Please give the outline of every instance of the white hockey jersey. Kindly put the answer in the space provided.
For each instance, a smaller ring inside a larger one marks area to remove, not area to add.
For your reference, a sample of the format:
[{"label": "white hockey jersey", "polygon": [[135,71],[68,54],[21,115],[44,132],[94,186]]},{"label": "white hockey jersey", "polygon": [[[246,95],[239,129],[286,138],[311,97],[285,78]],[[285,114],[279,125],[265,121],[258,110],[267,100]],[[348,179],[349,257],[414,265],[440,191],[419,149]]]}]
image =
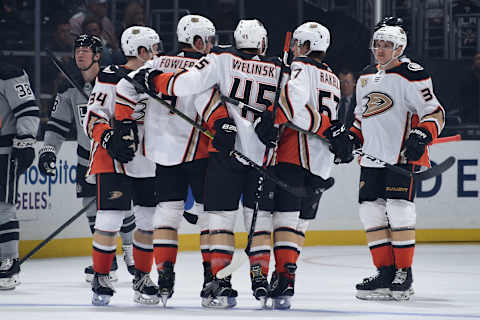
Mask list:
[{"label": "white hockey jersey", "polygon": [[[404,163],[405,159],[401,154],[402,147],[412,127],[419,126],[424,127],[430,131],[433,138],[437,138],[444,126],[445,118],[445,111],[435,96],[430,76],[419,64],[412,62],[404,62],[399,65],[384,72],[379,73],[377,67],[372,65],[365,68],[358,80],[356,88],[357,105],[355,111],[355,120],[351,130],[357,134],[363,142],[363,151],[391,164]],[[360,161],[362,166],[371,167],[378,167],[379,165],[370,160],[364,158]],[[429,167],[428,151],[416,164]]]},{"label": "white hockey jersey", "polygon": [[[204,100],[211,97],[211,92],[204,91],[217,86],[221,94],[244,102],[251,105],[266,108],[273,104],[280,68],[280,61],[275,58],[268,58],[252,54],[248,54],[230,47],[227,48],[216,48],[208,55],[200,59],[193,68],[177,73],[166,80],[162,77],[157,77],[155,83],[159,92],[181,97],[204,92],[199,95],[199,99]],[[235,148],[260,165],[263,163],[265,148],[255,133],[252,124],[255,116],[250,111],[241,110],[227,102],[227,113],[218,100],[218,97],[214,99],[201,110],[197,110],[211,130],[216,119],[228,116],[234,119],[238,130]]]},{"label": "white hockey jersey", "polygon": [[[163,166],[171,166],[194,160],[208,157],[208,138],[197,129],[154,99],[145,94],[138,94],[131,84],[125,81],[121,81],[116,89],[118,94],[132,101],[148,99],[145,115],[145,136],[144,151],[147,158]],[[157,69],[166,72],[173,72],[180,68],[189,69],[204,55],[196,52],[181,52],[177,55],[165,55],[147,62],[144,67]],[[160,95],[160,97],[168,102],[175,108],[194,120],[200,125],[202,125],[201,117],[197,112],[195,105],[200,103],[199,110],[208,104],[210,99],[209,95],[204,95],[204,101],[197,99],[197,95],[184,96],[180,97]],[[209,90],[210,96],[212,90]]]},{"label": "white hockey jersey", "polygon": [[[330,125],[332,120],[337,120],[337,110],[340,99],[340,82],[338,78],[326,64],[320,63],[308,57],[298,57],[292,62],[291,67],[290,79],[282,91],[279,105],[281,112],[278,116],[293,123],[299,127],[324,137],[324,132]],[[277,153],[278,162],[285,162],[298,165],[325,179],[329,178],[334,156],[329,150],[328,144],[317,137],[286,128],[281,137]]]},{"label": "white hockey jersey", "polygon": [[106,129],[111,129],[114,117],[116,98],[116,86],[122,78],[122,74],[129,72],[131,70],[116,66],[109,66],[100,72],[89,99],[86,119],[84,122],[84,130],[92,141],[89,168],[87,172],[87,176],[99,173],[121,173],[133,177],[155,177],[155,163],[149,160],[143,156],[143,136],[144,134],[143,125],[145,113],[146,99],[138,101],[133,117],[137,122],[140,145],[133,160],[125,164],[123,164],[111,158],[106,149],[101,146],[101,136]]}]

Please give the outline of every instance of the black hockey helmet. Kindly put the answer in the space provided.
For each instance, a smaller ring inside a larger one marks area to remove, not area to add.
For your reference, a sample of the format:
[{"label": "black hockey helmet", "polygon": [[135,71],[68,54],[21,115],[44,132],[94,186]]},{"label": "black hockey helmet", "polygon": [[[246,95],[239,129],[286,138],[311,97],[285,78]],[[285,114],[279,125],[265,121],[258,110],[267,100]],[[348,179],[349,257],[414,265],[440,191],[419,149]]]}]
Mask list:
[{"label": "black hockey helmet", "polygon": [[390,16],[389,17],[385,17],[375,25],[374,30],[375,31],[376,31],[382,27],[387,26],[398,26],[404,29],[403,24],[404,22],[402,18]]},{"label": "black hockey helmet", "polygon": [[79,47],[86,47],[91,48],[94,54],[99,53],[101,53],[103,49],[103,45],[101,39],[96,36],[84,34],[82,34],[77,37],[74,42],[74,49],[75,49]]}]

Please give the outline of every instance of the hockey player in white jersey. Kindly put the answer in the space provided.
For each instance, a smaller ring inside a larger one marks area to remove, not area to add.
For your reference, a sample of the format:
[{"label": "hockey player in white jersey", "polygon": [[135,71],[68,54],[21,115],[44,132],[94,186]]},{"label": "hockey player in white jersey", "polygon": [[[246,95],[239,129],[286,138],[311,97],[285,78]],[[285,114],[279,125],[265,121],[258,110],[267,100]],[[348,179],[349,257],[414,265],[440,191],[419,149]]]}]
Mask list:
[{"label": "hockey player in white jersey", "polygon": [[[96,195],[96,185],[85,182],[85,174],[87,170],[90,152],[90,140],[86,135],[83,129],[83,123],[87,110],[87,100],[84,95],[89,96],[95,84],[95,79],[100,71],[99,62],[102,49],[102,44],[100,39],[94,36],[86,35],[81,35],[74,41],[74,56],[75,62],[80,72],[71,75],[73,79],[86,94],[83,94],[66,80],[60,86],[53,105],[51,116],[47,124],[45,132],[44,143],[39,152],[38,166],[41,173],[53,177],[56,173],[56,157],[72,126],[76,127],[77,147],[77,197],[81,198],[84,206],[90,202]],[[132,234],[135,224],[133,213],[130,213],[124,220],[120,233],[125,262],[129,272],[133,275],[134,270],[132,240]],[[93,235],[96,216],[96,208],[93,203],[86,212],[90,229]],[[85,268],[86,282],[91,282],[93,278],[93,268],[91,265]],[[115,256],[109,276],[112,280],[116,280],[117,261]]]},{"label": "hockey player in white jersey", "polygon": [[[153,99],[149,99],[145,116],[145,131],[144,148],[145,156],[157,164],[156,173],[159,180],[157,187],[158,202],[154,219],[154,254],[158,278],[159,294],[164,305],[173,293],[175,277],[174,268],[178,250],[178,231],[184,210],[184,203],[188,194],[188,189],[190,185],[195,201],[195,206],[199,208],[198,221],[201,230],[200,241],[204,270],[204,285],[212,280],[208,244],[208,215],[203,212],[204,187],[208,156],[208,138],[196,129]],[[177,54],[167,54],[148,62],[145,67],[137,71],[133,77],[142,82],[149,67],[164,72],[171,72],[180,69],[189,69],[212,48],[215,37],[215,28],[212,22],[204,17],[196,15],[186,15],[179,20],[177,28],[177,37],[180,50]],[[125,105],[126,101],[138,101],[149,98],[145,93],[139,93],[127,80],[121,80],[117,87],[117,96],[126,98],[116,105],[117,120],[130,111],[133,105]],[[180,97],[162,95],[162,99],[169,101],[173,107],[202,124],[201,118],[194,106],[200,103],[197,95]],[[209,103],[210,96],[206,95],[200,109]]]},{"label": "hockey player in white jersey", "polygon": [[95,273],[92,285],[93,297],[91,302],[95,305],[107,305],[115,292],[107,274],[111,265],[116,248],[115,235],[119,231],[124,217],[130,211],[133,200],[136,227],[133,237],[133,252],[135,267],[135,276],[133,280],[134,302],[146,304],[155,304],[159,302],[157,295],[158,289],[149,276],[153,259],[152,237],[153,233],[152,221],[156,203],[155,184],[155,164],[143,156],[143,139],[144,101],[139,101],[140,106],[130,119],[114,120],[116,97],[116,85],[125,74],[139,68],[155,54],[160,40],[158,34],[150,28],[133,26],[125,30],[121,38],[122,49],[127,59],[126,66],[109,66],[100,72],[90,97],[84,127],[86,133],[92,141],[90,160],[87,176],[95,176],[97,184],[97,216],[93,241],[93,266]]},{"label": "hockey player in white jersey", "polygon": [[[358,79],[356,91],[357,101],[354,124],[350,131],[362,146],[363,151],[389,163],[415,172],[420,166],[429,166],[428,146],[440,133],[444,126],[445,112],[434,94],[431,77],[422,66],[414,62],[402,62],[398,60],[407,46],[407,37],[403,29],[397,26],[384,26],[375,31],[372,38],[371,48],[377,64],[366,67]],[[412,282],[412,266],[415,244],[416,211],[414,202],[415,184],[410,178],[399,175],[363,157],[360,163],[361,167],[359,199],[359,215],[366,231],[367,241],[377,274],[356,285],[357,298],[371,300],[408,300],[413,293]]]},{"label": "hockey player in white jersey", "polygon": [[18,177],[25,172],[34,160],[35,152],[33,148],[38,129],[39,121],[38,114],[39,110],[28,77],[25,71],[15,66],[3,63],[0,67],[0,290],[14,289],[20,282],[18,278],[20,270],[18,245],[19,241],[19,222],[16,215],[15,203],[17,196]]}]

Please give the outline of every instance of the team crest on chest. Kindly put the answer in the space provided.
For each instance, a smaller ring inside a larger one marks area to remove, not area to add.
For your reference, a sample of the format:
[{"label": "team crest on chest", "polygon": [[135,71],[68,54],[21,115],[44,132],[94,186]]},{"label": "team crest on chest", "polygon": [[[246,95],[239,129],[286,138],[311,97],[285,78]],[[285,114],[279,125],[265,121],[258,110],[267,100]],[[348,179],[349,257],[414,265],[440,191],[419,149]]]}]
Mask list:
[{"label": "team crest on chest", "polygon": [[389,109],[393,106],[393,101],[387,94],[379,92],[370,92],[365,98],[369,100],[365,104],[366,108],[362,115],[363,118],[365,118],[384,112]]},{"label": "team crest on chest", "polygon": [[419,71],[425,69],[422,66],[417,63],[412,62],[408,64],[407,68],[412,71]]}]

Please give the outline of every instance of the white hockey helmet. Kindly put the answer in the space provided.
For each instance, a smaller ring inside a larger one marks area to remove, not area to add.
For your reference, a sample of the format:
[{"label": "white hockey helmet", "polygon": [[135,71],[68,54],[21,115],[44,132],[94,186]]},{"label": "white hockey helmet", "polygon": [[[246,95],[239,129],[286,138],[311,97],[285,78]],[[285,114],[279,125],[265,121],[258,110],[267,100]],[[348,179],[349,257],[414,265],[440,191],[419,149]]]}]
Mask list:
[{"label": "white hockey helmet", "polygon": [[148,27],[140,26],[133,26],[128,28],[122,33],[121,40],[121,46],[125,56],[130,57],[138,57],[138,49],[141,47],[145,47],[149,52],[153,52],[153,46],[161,43],[159,35],[152,29]]},{"label": "white hockey helmet", "polygon": [[177,41],[181,43],[190,44],[195,50],[194,43],[195,36],[199,36],[203,40],[205,44],[209,42],[214,43],[215,35],[216,32],[214,24],[208,19],[202,16],[198,15],[186,15],[181,18],[178,23],[177,28]]},{"label": "white hockey helmet", "polygon": [[262,50],[261,54],[265,54],[268,46],[268,42],[267,31],[263,25],[260,21],[256,19],[250,20],[240,20],[234,32],[235,45],[237,49],[257,49]]},{"label": "white hockey helmet", "polygon": [[297,46],[300,47],[307,41],[311,42],[310,43],[310,51],[305,54],[307,55],[312,51],[317,51],[326,52],[330,44],[330,33],[328,29],[322,25],[316,22],[306,22],[295,29],[292,39],[293,41],[297,40]]},{"label": "white hockey helmet", "polygon": [[402,55],[407,45],[407,37],[405,32],[402,27],[396,26],[384,26],[374,32],[371,43],[371,49],[374,50],[374,42],[378,40],[388,41],[393,43],[393,49],[395,50],[401,46],[402,46],[401,52],[398,56]]}]

